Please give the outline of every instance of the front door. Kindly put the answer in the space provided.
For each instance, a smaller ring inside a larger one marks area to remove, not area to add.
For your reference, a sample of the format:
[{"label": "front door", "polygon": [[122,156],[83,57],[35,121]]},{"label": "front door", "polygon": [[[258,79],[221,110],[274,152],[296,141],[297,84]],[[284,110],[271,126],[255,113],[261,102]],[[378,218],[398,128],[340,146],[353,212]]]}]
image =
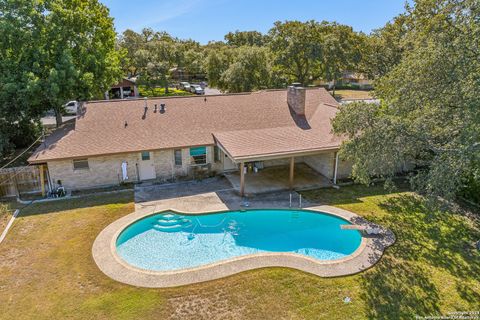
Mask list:
[{"label": "front door", "polygon": [[139,172],[140,180],[148,180],[155,179],[156,177],[155,168],[152,155],[153,155],[152,152],[146,151],[142,152],[141,151],[140,157],[139,168]]},{"label": "front door", "polygon": [[224,171],[236,170],[237,169],[237,165],[225,154],[224,155],[224,162],[223,160],[224,167]]}]

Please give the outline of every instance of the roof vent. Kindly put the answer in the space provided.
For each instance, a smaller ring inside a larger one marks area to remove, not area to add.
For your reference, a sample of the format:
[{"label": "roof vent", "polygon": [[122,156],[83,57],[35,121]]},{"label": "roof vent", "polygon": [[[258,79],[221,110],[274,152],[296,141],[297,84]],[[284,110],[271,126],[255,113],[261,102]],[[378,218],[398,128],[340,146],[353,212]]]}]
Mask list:
[{"label": "roof vent", "polygon": [[127,128],[128,124],[127,121],[125,121],[124,126],[124,128]]},{"label": "roof vent", "polygon": [[157,111],[157,104],[155,104],[154,107],[154,113],[158,112]]},{"label": "roof vent", "polygon": [[166,108],[165,110],[165,104],[161,103],[163,104],[160,104],[160,113],[163,113],[161,114],[165,113]]}]

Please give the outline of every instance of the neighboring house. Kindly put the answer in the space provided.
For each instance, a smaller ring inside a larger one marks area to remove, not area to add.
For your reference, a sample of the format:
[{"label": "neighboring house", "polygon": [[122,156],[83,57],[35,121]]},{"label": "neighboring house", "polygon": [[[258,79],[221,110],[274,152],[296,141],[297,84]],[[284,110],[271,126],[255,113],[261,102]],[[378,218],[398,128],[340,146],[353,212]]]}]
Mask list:
[{"label": "neighboring house", "polygon": [[198,171],[219,174],[229,171],[240,170],[242,193],[245,183],[244,167],[253,165],[259,168],[277,165],[290,165],[290,182],[293,183],[293,166],[301,161],[332,181],[349,176],[351,168],[347,163],[338,160],[337,152],[343,139],[332,134],[330,121],[338,110],[338,104],[324,88],[309,89],[290,87],[286,90],[268,90],[251,93],[201,97],[177,97],[89,102],[82,105],[74,123],[68,124],[47,138],[29,159],[30,164],[46,166],[51,181],[60,180],[67,189],[77,189],[116,185],[128,178],[126,181],[165,180],[181,176],[186,177],[195,175]]},{"label": "neighboring house", "polygon": [[[372,89],[372,81],[366,77],[366,75],[362,73],[355,72],[349,71],[345,71],[347,72],[343,72],[342,77],[338,80],[337,85],[349,85],[358,86],[359,89]],[[333,83],[329,83],[329,86],[333,86]]]},{"label": "neighboring house", "polygon": [[111,89],[107,92],[105,92],[105,98],[106,100],[113,99],[123,99],[129,97],[137,97],[139,96],[139,92],[136,83],[136,78],[124,78],[122,81],[115,85],[111,87]]}]

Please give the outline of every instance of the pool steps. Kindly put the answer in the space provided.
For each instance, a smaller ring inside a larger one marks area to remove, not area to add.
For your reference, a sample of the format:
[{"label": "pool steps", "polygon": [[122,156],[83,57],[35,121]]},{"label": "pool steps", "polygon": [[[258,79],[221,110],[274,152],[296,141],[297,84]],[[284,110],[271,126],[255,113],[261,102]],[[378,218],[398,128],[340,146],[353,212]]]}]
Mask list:
[{"label": "pool steps", "polygon": [[155,230],[162,231],[167,231],[174,232],[182,230],[191,226],[192,226],[191,220],[178,215],[170,214],[167,214],[163,215],[153,223],[153,227]]}]

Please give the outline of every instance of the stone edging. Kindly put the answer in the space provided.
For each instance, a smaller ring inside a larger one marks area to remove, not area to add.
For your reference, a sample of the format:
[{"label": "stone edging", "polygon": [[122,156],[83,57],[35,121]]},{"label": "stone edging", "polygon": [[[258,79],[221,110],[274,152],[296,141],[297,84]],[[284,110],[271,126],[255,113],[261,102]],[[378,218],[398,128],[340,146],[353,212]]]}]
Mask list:
[{"label": "stone edging", "polygon": [[[390,230],[382,229],[382,236],[370,236],[362,235],[362,241],[359,247],[353,254],[341,259],[329,261],[322,261],[298,254],[290,253],[266,253],[243,256],[199,267],[174,271],[150,271],[137,268],[126,263],[116,254],[116,241],[121,231],[137,220],[155,213],[155,208],[144,208],[121,218],[115,221],[101,231],[94,242],[92,249],[92,254],[95,262],[102,272],[114,280],[135,286],[155,288],[179,286],[222,278],[241,272],[254,269],[269,267],[284,267],[297,269],[323,277],[334,277],[354,274],[366,270],[378,262],[386,248],[395,242],[395,236]],[[329,206],[318,206],[304,209],[330,214],[344,219],[354,224],[360,225],[380,227],[369,222],[357,215],[345,210]],[[217,211],[206,212],[188,213],[193,214],[212,213]]]}]

